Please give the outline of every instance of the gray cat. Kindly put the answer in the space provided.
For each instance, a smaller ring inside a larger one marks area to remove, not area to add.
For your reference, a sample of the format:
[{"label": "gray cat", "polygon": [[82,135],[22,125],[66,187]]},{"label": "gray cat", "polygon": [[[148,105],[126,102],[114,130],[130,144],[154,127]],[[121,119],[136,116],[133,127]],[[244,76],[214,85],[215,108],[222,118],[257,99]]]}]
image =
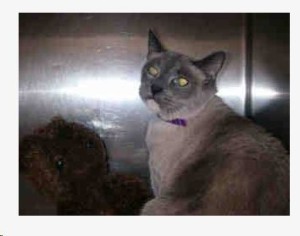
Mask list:
[{"label": "gray cat", "polygon": [[225,60],[225,52],[216,52],[200,60],[194,60],[184,55],[166,50],[155,35],[149,30],[149,40],[147,60],[142,70],[142,76],[140,88],[140,96],[150,110],[157,114],[158,119],[149,122],[146,138],[146,142],[149,152],[149,164],[152,186],[155,198],[146,203],[141,213],[145,215],[289,215],[289,157],[286,151],[278,140],[270,135],[262,128],[256,125],[249,120],[234,113],[216,94],[216,77]]}]

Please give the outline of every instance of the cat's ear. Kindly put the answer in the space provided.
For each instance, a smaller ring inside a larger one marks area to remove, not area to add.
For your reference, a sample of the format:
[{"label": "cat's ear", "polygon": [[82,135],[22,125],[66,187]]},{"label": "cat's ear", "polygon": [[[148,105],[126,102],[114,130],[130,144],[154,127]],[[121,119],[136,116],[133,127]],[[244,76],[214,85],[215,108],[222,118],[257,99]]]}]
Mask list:
[{"label": "cat's ear", "polygon": [[148,58],[154,53],[158,53],[166,51],[159,40],[156,36],[151,29],[149,29],[148,38],[148,53],[147,58]]},{"label": "cat's ear", "polygon": [[225,52],[221,51],[210,54],[209,56],[208,56],[200,60],[192,62],[196,65],[196,66],[202,70],[209,78],[216,78],[216,77],[218,73],[221,69],[225,61],[226,56]]}]

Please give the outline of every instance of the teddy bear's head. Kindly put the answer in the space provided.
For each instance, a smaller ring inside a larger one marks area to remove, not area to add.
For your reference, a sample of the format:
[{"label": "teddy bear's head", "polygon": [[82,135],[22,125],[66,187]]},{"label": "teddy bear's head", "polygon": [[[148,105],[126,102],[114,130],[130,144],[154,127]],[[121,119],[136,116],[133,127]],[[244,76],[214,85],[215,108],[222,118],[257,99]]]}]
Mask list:
[{"label": "teddy bear's head", "polygon": [[19,156],[20,170],[25,176],[41,193],[54,200],[58,199],[61,192],[65,192],[72,187],[73,193],[76,186],[85,187],[89,182],[93,182],[93,178],[102,179],[98,177],[106,175],[108,171],[105,148],[103,143],[99,136],[91,130],[77,123],[67,122],[61,118],[56,117],[48,124],[34,131],[34,133],[25,137],[20,143],[20,154]]}]

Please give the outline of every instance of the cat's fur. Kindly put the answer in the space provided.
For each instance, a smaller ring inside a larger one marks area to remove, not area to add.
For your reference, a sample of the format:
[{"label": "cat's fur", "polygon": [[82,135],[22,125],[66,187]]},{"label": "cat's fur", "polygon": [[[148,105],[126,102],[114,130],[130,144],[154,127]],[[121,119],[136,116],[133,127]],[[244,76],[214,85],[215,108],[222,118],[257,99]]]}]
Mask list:
[{"label": "cat's fur", "polygon": [[[215,53],[201,60],[195,61],[188,57],[165,49],[154,34],[150,30],[149,35],[148,59],[142,71],[142,80],[140,90],[140,96],[149,108],[157,114],[158,118],[150,122],[147,130],[146,141],[149,152],[149,164],[152,185],[155,197],[144,206],[141,214],[150,215],[274,215],[289,214],[289,157],[286,151],[278,140],[270,135],[262,128],[256,125],[249,120],[234,113],[216,94],[215,79],[225,60],[225,55],[222,51]],[[189,81],[188,86],[182,88],[172,87],[172,80],[183,74]],[[185,119],[187,123],[186,127],[172,124],[166,121],[176,118]],[[159,75],[155,78],[149,74],[148,69],[152,65],[159,69]]]}]

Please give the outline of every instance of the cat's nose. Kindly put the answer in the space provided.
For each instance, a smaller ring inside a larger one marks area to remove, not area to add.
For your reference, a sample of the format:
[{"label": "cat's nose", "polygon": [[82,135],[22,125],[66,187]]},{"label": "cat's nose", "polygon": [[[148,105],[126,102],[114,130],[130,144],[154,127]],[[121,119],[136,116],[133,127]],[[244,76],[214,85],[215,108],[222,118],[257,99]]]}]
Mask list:
[{"label": "cat's nose", "polygon": [[157,85],[153,84],[152,86],[151,84],[151,91],[154,96],[156,94],[162,92],[163,88]]}]

